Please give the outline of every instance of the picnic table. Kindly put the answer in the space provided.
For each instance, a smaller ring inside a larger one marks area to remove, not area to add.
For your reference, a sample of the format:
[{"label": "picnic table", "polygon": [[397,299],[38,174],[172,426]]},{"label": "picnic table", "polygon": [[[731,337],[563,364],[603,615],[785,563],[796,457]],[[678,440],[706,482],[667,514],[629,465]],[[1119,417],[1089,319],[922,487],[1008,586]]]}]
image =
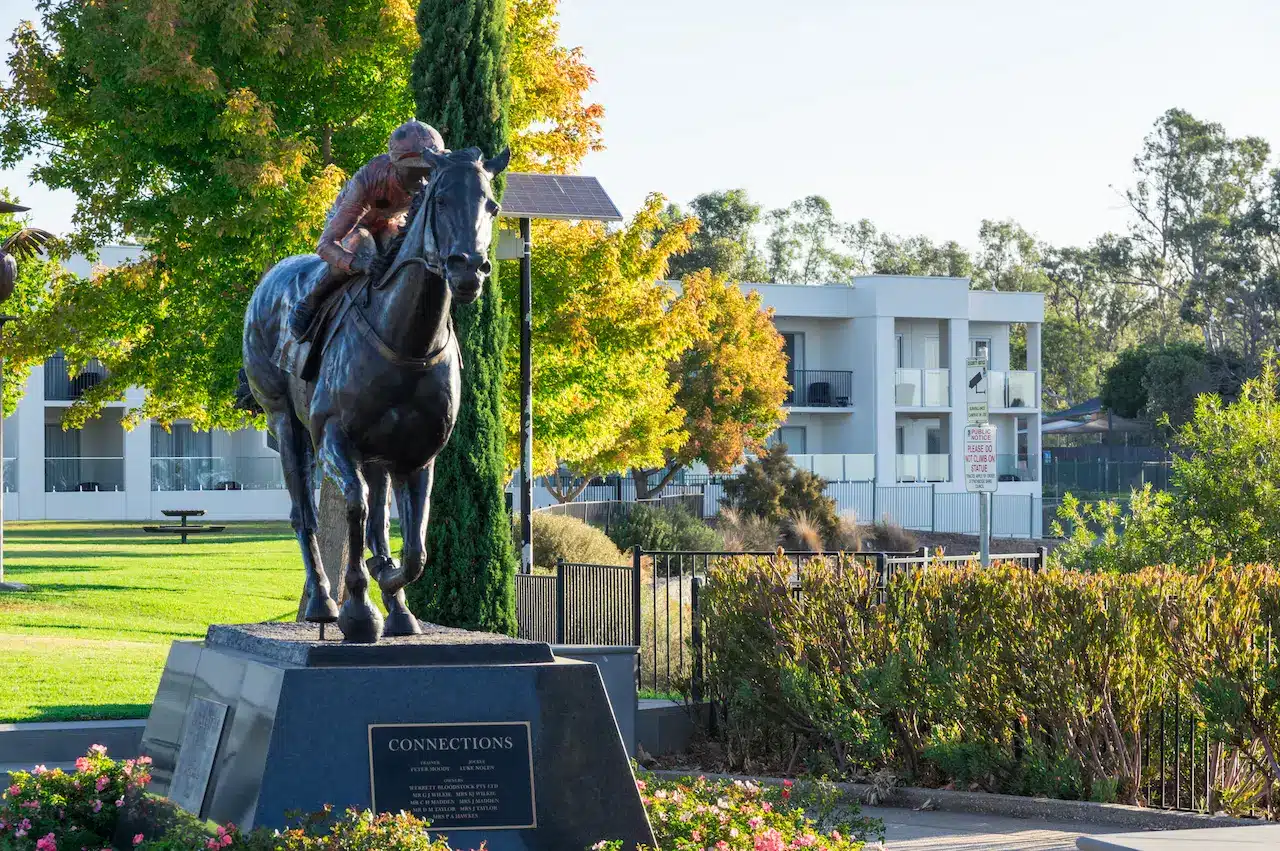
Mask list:
[{"label": "picnic table", "polygon": [[188,523],[188,517],[200,517],[207,513],[203,510],[189,509],[171,509],[160,511],[165,517],[180,517],[180,524],[152,525],[142,527],[145,533],[168,533],[181,535],[181,544],[187,544],[189,535],[208,532],[221,532],[225,530],[225,525],[201,525]]}]

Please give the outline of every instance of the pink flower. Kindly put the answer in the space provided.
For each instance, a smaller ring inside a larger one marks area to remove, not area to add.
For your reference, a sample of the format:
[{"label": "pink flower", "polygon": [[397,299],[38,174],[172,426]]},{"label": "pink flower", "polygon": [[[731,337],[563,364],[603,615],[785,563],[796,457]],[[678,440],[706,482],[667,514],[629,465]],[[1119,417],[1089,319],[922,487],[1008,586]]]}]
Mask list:
[{"label": "pink flower", "polygon": [[103,806],[103,802],[99,799],[95,799],[92,805],[92,812],[96,814],[96,813],[100,812]]},{"label": "pink flower", "polygon": [[22,802],[20,806],[25,808],[29,808],[34,810],[38,810],[40,806],[40,801],[32,799],[34,800]]},{"label": "pink flower", "polygon": [[788,779],[784,779],[782,783],[783,787],[789,789],[794,785],[792,780]]},{"label": "pink flower", "polygon": [[144,840],[144,835],[141,833],[137,833],[132,839],[132,844],[135,846],[140,845]]},{"label": "pink flower", "polygon": [[233,837],[229,834],[224,834],[221,838],[221,845],[225,847],[233,843]]},{"label": "pink flower", "polygon": [[729,851],[730,847],[728,843],[723,840],[717,842],[715,848],[719,851]]},{"label": "pink flower", "polygon": [[698,829],[694,829],[691,833],[691,839],[696,842],[699,842],[701,839],[701,833]]},{"label": "pink flower", "polygon": [[122,807],[124,804],[124,797],[122,796],[115,801],[115,807]]},{"label": "pink flower", "polygon": [[33,769],[33,774],[37,776],[41,775],[47,772],[48,770],[45,765],[41,764],[37,764]]},{"label": "pink flower", "polygon": [[215,851],[221,847],[217,838],[211,837],[206,840],[206,848],[211,851]]},{"label": "pink flower", "polygon": [[24,818],[19,824],[19,828],[25,831],[30,830],[32,826],[31,822],[28,818]]},{"label": "pink flower", "polygon": [[763,823],[763,819],[758,816],[753,816],[748,822],[749,827],[754,830],[760,827]]},{"label": "pink flower", "polygon": [[19,828],[15,833],[15,837],[22,837],[27,835],[27,829]]},{"label": "pink flower", "polygon": [[7,792],[8,796],[14,796],[18,795],[21,791],[20,787],[15,784],[8,787]]},{"label": "pink flower", "polygon": [[104,755],[108,752],[106,746],[99,744],[95,744],[90,747],[89,752],[99,755]]},{"label": "pink flower", "polygon": [[109,778],[104,775],[98,778],[95,784],[96,791],[101,792],[109,785]]},{"label": "pink flower", "polygon": [[141,765],[143,766],[152,764],[153,760],[148,756],[142,756],[137,758],[136,763],[137,765]]},{"label": "pink flower", "polygon": [[638,789],[642,791],[646,789],[648,784],[643,780],[637,780],[636,783]]},{"label": "pink flower", "polygon": [[785,844],[779,832],[775,829],[771,829],[754,838],[754,851],[785,851]]},{"label": "pink flower", "polygon": [[76,769],[79,773],[88,770],[90,763],[87,757],[82,756],[77,758],[75,762]]},{"label": "pink flower", "polygon": [[37,841],[36,846],[37,851],[57,851],[57,847],[55,834],[51,832]]},{"label": "pink flower", "polygon": [[771,811],[772,807],[771,803],[767,801],[761,802],[761,807],[763,811],[767,812]]},{"label": "pink flower", "polygon": [[4,819],[0,818],[0,831],[6,830],[9,826],[7,822]]},{"label": "pink flower", "polygon": [[841,841],[842,837],[838,830],[833,830],[830,835],[834,841]]}]

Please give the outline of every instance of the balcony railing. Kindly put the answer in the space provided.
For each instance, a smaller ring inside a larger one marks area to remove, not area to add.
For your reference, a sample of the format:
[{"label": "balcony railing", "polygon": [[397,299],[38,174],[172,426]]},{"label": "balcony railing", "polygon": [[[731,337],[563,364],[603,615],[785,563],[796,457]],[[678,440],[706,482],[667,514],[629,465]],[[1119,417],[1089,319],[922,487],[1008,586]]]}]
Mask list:
[{"label": "balcony railing", "polygon": [[949,481],[950,473],[950,456],[946,454],[901,454],[896,456],[896,478],[898,482],[942,482]]},{"label": "balcony railing", "polygon": [[814,473],[829,481],[872,481],[875,477],[875,456],[871,454],[828,454],[793,454],[789,456],[798,468]]},{"label": "balcony railing", "polygon": [[185,457],[153,458],[151,464],[151,490],[156,491],[264,490],[283,490],[285,486],[279,459],[274,456],[255,457]]},{"label": "balcony railing", "polygon": [[120,457],[71,457],[67,458],[46,458],[45,463],[45,492],[73,492],[122,491],[124,487],[124,459]]},{"label": "balcony railing", "polygon": [[895,402],[898,407],[946,407],[950,405],[949,369],[897,369],[895,373]]},{"label": "balcony railing", "polygon": [[88,390],[105,380],[109,374],[106,368],[97,359],[89,361],[77,375],[70,376],[64,355],[57,354],[47,359],[44,366],[44,382],[45,400],[50,401],[73,401],[78,399]]},{"label": "balcony railing", "polygon": [[786,398],[786,405],[800,407],[850,407],[852,403],[852,372],[836,370],[798,370],[788,374],[793,388]]},{"label": "balcony railing", "polygon": [[997,454],[997,472],[998,480],[1003,482],[1032,481],[1037,481],[1039,472],[1036,464],[1031,464],[1026,456],[1020,456],[1012,454]]},{"label": "balcony railing", "polygon": [[18,491],[18,467],[16,458],[3,458],[3,493],[13,493]]},{"label": "balcony railing", "polygon": [[1038,396],[1036,390],[1036,373],[1029,371],[988,371],[988,400],[990,406],[1017,409],[1033,409],[1038,407]]}]

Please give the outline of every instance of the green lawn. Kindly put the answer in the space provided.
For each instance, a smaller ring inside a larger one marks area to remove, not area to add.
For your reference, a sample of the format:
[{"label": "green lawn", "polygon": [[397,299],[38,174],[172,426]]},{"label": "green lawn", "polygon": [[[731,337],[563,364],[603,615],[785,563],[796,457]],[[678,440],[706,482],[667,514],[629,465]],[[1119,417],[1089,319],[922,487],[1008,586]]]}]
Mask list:
[{"label": "green lawn", "polygon": [[0,596],[0,722],[146,717],[172,639],[202,639],[209,624],[293,619],[303,582],[301,562],[291,530],[285,523],[232,524],[225,533],[181,545],[175,537],[145,534],[137,524],[5,523],[5,578],[33,586],[33,592]]}]

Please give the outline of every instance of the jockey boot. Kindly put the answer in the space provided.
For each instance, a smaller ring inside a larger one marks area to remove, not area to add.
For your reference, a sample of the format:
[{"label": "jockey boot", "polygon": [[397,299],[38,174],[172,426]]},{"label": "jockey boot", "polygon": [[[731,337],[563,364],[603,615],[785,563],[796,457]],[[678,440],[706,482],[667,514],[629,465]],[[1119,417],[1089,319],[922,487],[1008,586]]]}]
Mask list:
[{"label": "jockey boot", "polygon": [[289,319],[291,332],[300,341],[307,340],[312,332],[317,314],[331,295],[347,280],[347,276],[336,273],[331,267],[322,279],[301,299],[293,306]]}]

